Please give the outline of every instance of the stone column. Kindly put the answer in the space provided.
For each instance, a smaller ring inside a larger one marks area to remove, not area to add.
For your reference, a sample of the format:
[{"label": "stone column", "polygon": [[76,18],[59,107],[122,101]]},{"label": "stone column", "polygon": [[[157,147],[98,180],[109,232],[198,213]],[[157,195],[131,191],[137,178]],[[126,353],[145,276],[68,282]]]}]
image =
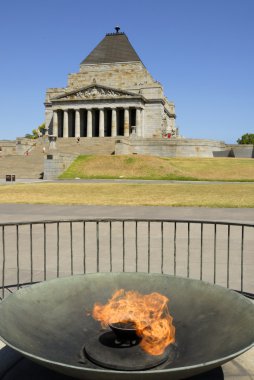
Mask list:
[{"label": "stone column", "polygon": [[80,109],[79,109],[75,111],[75,137],[80,137]]},{"label": "stone column", "polygon": [[93,110],[89,109],[87,111],[87,137],[92,137],[92,111]]},{"label": "stone column", "polygon": [[145,134],[144,131],[144,109],[141,109],[141,135],[143,138]]},{"label": "stone column", "polygon": [[129,108],[125,108],[124,111],[124,136],[129,136],[129,125],[130,121],[129,112]]},{"label": "stone column", "polygon": [[116,109],[112,109],[112,120],[111,131],[111,135],[112,137],[116,137],[117,133],[117,120]]},{"label": "stone column", "polygon": [[141,137],[141,112],[140,108],[137,108],[136,111],[136,131],[137,137]]},{"label": "stone column", "polygon": [[63,136],[64,138],[68,138],[69,133],[67,132],[69,132],[68,129],[68,110],[64,110],[63,121]]},{"label": "stone column", "polygon": [[53,113],[53,135],[58,137],[58,122],[59,118],[58,117],[58,112],[54,110]]},{"label": "stone column", "polygon": [[104,109],[100,109],[99,112],[99,137],[104,137]]}]

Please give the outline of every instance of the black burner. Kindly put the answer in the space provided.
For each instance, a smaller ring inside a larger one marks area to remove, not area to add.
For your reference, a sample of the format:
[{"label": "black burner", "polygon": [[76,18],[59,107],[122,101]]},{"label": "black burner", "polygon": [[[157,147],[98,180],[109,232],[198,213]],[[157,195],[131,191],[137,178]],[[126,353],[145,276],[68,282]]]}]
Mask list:
[{"label": "black burner", "polygon": [[141,339],[137,336],[136,331],[135,324],[132,322],[127,323],[117,322],[119,323],[115,323],[109,324],[109,326],[116,336],[117,340],[118,340],[123,343],[129,342],[130,346],[131,345],[135,344],[133,343],[140,340]]},{"label": "black burner", "polygon": [[175,350],[171,350],[169,345],[162,355],[150,355],[147,353],[139,346],[140,338],[137,337],[133,339],[120,340],[113,331],[107,331],[99,335],[92,335],[86,338],[86,342],[84,348],[83,348],[85,356],[94,363],[102,367],[117,370],[132,371],[145,370],[153,368],[169,360],[173,361],[175,354]]}]

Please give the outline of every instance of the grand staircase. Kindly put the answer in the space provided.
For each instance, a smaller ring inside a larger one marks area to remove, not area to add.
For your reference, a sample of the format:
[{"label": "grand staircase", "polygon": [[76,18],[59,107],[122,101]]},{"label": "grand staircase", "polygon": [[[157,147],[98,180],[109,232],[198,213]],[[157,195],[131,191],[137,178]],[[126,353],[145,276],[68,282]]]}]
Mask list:
[{"label": "grand staircase", "polygon": [[0,157],[0,179],[5,179],[7,174],[14,174],[17,179],[27,179],[25,178],[37,179],[41,178],[41,174],[44,169],[44,158],[43,147],[41,143],[38,143],[28,151],[28,155],[24,154],[25,155],[8,155]]},{"label": "grand staircase", "polygon": [[115,138],[107,137],[103,137],[83,138],[81,137],[78,143],[76,138],[67,138],[69,139],[62,138],[58,138],[56,145],[57,151],[64,153],[73,153],[85,155],[95,154],[100,155],[107,155],[114,154],[115,146]]},{"label": "grand staircase", "polygon": [[[46,138],[44,137],[34,141],[37,144],[30,148],[29,147],[28,155],[6,155],[0,156],[0,179],[5,179],[7,174],[14,174],[17,179],[40,179],[44,170],[44,158],[47,153],[61,153],[91,155],[89,154],[107,155],[114,154],[115,146],[115,139],[109,137],[99,138],[81,138],[78,143],[76,138],[67,138],[69,139],[58,138],[56,145],[56,149],[49,151],[49,144]],[[43,152],[43,148],[45,148],[45,152]]]}]

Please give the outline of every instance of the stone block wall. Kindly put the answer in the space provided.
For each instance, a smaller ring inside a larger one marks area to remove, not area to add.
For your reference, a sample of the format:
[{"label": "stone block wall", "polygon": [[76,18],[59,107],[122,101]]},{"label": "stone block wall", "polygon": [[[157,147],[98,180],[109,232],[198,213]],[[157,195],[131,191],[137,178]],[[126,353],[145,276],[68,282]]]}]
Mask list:
[{"label": "stone block wall", "polygon": [[15,144],[16,142],[16,154],[19,155],[24,155],[26,151],[30,152],[33,148],[35,145],[36,147],[37,140],[30,139],[24,138],[17,138]]},{"label": "stone block wall", "polygon": [[143,87],[147,87],[148,85],[152,85],[157,88],[162,87],[152,77],[141,62],[132,62],[130,63],[113,63],[93,65],[81,64],[79,73],[69,74],[68,81],[68,87],[72,89],[83,87],[90,85],[95,82],[98,84],[116,88],[137,90]]},{"label": "stone block wall", "polygon": [[147,99],[163,99],[164,95],[163,96],[163,91],[162,87],[155,84],[152,85],[154,86],[140,88],[138,92],[136,89],[129,89],[129,91],[136,92],[140,93],[142,95]]},{"label": "stone block wall", "polygon": [[224,149],[226,150],[218,151],[214,151],[213,153],[213,157],[235,157],[234,154],[233,150],[231,149]]},{"label": "stone block wall", "polygon": [[47,180],[55,179],[66,170],[77,156],[77,155],[73,154],[55,153],[49,153],[44,159],[44,179]]},{"label": "stone block wall", "polygon": [[235,157],[240,158],[254,158],[254,145],[248,144],[235,144],[231,145],[226,145],[231,148],[233,152]]},{"label": "stone block wall", "polygon": [[155,156],[168,157],[213,157],[215,151],[221,151],[225,150],[225,144],[222,142],[213,140],[195,139],[184,139],[180,138],[172,139],[165,139],[161,138],[155,139],[148,139],[150,138],[142,139],[134,138],[132,139],[125,139],[117,140],[115,148],[115,154],[119,155],[122,154],[138,154]]},{"label": "stone block wall", "polygon": [[3,156],[8,155],[12,155],[16,154],[16,141],[8,140],[0,140],[0,155]]},{"label": "stone block wall", "polygon": [[46,92],[45,103],[46,103],[50,102],[51,98],[65,93],[69,91],[65,88],[48,88]]},{"label": "stone block wall", "polygon": [[27,150],[30,151],[33,149],[34,145],[36,145],[36,140],[29,139],[25,138],[18,138],[15,140],[0,140],[0,152],[1,156],[10,155],[24,155]]},{"label": "stone block wall", "polygon": [[162,135],[162,120],[164,112],[164,108],[162,104],[158,103],[154,103],[156,104],[147,104],[145,105],[144,116],[144,138],[151,137],[161,137]]}]

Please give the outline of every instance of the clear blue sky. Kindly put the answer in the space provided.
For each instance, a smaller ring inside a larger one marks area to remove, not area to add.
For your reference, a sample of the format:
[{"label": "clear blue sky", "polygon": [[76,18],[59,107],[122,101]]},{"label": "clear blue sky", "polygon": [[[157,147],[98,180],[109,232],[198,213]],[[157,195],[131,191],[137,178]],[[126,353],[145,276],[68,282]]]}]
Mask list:
[{"label": "clear blue sky", "polygon": [[115,25],[119,24],[152,76],[163,84],[166,96],[175,102],[178,125],[183,136],[193,138],[208,138],[222,140],[228,143],[233,143],[244,133],[254,133],[254,0],[105,0],[0,0],[0,139],[13,139],[18,136],[23,136],[44,121],[44,100],[46,87],[65,87],[67,83],[67,74],[78,72],[80,63],[108,32],[113,32]]}]

